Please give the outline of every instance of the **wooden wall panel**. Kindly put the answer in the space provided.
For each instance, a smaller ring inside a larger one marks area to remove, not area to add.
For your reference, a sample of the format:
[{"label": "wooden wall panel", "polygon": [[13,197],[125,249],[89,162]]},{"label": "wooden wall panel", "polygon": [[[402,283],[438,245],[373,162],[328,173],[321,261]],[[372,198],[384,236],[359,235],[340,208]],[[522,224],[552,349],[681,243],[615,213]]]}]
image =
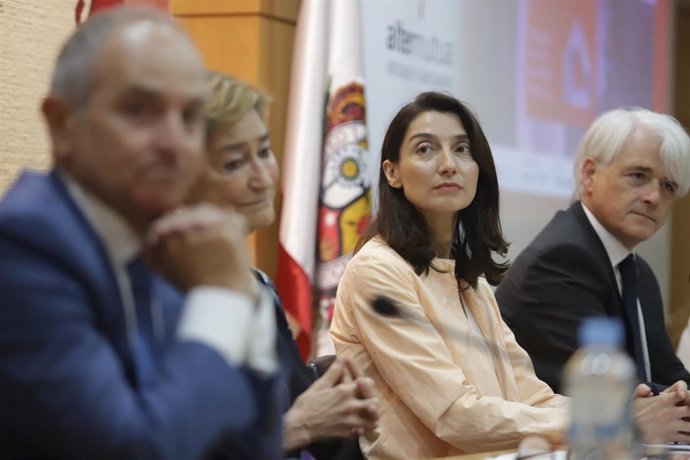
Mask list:
[{"label": "wooden wall panel", "polygon": [[[671,291],[668,324],[669,332],[673,342],[677,342],[690,314],[690,194],[681,199],[674,206],[672,218],[671,250]],[[690,0],[676,3],[677,12],[675,20],[675,72],[673,78],[675,82],[673,103],[674,107],[674,114],[687,130],[690,130]]]},{"label": "wooden wall panel", "polygon": [[209,69],[226,73],[255,84],[259,82],[261,43],[261,26],[262,18],[258,16],[212,16],[208,17],[194,16],[180,18],[181,22],[199,48]]},{"label": "wooden wall panel", "polygon": [[298,13],[299,5],[299,0],[169,0],[171,12],[178,17],[196,15],[204,16],[219,15],[227,16],[231,15],[254,14],[265,15],[284,20],[294,23]]},{"label": "wooden wall panel", "polygon": [[51,147],[40,109],[41,101],[49,90],[51,74],[55,59],[64,41],[75,28],[75,3],[62,0],[14,0],[10,1],[0,0],[0,108],[0,193],[1,197],[22,169],[48,170],[52,163]]}]

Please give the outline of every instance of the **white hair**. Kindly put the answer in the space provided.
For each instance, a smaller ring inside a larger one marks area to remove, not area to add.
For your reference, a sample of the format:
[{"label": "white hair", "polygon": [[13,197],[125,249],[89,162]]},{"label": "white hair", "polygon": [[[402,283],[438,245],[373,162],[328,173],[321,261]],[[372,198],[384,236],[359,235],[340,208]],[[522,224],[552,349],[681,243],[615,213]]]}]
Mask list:
[{"label": "white hair", "polygon": [[584,135],[577,151],[574,166],[575,183],[576,183],[575,197],[580,198],[583,192],[582,165],[589,158],[600,164],[608,165],[614,161],[623,148],[626,142],[636,130],[643,127],[661,139],[660,158],[670,179],[677,184],[676,196],[681,197],[687,193],[690,186],[690,138],[679,122],[672,116],[658,113],[639,107],[613,109],[600,115],[592,124]]}]

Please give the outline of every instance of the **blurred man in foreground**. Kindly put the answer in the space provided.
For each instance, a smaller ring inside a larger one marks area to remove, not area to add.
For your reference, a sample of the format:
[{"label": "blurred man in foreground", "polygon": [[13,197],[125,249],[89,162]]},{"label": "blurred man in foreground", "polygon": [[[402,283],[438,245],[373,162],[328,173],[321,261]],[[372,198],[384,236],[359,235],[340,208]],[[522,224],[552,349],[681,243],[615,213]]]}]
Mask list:
[{"label": "blurred man in foreground", "polygon": [[[277,458],[280,454],[279,416],[271,409],[272,375],[275,371],[275,327],[271,299],[250,275],[242,217],[204,206],[176,210],[200,173],[204,142],[205,69],[195,47],[165,13],[140,8],[117,8],[95,15],[70,37],[57,60],[50,92],[41,106],[51,137],[54,167],[48,176],[24,172],[0,204],[0,458],[140,458],[191,459],[219,455],[230,458]],[[257,443],[238,442],[238,437],[247,435]]]}]

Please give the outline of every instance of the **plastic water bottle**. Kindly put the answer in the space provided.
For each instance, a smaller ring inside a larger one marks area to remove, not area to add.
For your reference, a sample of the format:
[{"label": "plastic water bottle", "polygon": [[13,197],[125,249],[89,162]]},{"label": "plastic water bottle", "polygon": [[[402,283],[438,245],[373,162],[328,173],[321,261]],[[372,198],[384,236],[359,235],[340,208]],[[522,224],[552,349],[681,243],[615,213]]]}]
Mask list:
[{"label": "plastic water bottle", "polygon": [[564,372],[565,394],[572,398],[571,419],[568,436],[572,459],[602,460],[613,459],[629,459],[636,458],[635,426],[630,402],[636,383],[636,375],[634,363],[621,349],[623,330],[620,321],[604,317],[595,317],[584,320],[579,330],[579,340],[581,347],[566,364]]}]

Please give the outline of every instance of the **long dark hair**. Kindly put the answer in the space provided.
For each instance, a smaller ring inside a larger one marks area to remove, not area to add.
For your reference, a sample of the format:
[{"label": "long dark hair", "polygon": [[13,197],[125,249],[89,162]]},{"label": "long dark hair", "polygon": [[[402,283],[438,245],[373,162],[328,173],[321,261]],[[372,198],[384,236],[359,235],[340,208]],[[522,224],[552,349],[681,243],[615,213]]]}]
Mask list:
[{"label": "long dark hair", "polygon": [[[476,196],[468,207],[459,211],[450,253],[455,262],[455,276],[458,282],[462,279],[475,288],[479,276],[484,275],[490,284],[497,285],[510,265],[495,261],[492,256],[493,251],[504,257],[509,246],[503,236],[499,216],[499,191],[497,177],[492,155],[488,142],[474,114],[460,101],[450,96],[435,92],[425,92],[417,96],[414,101],[401,108],[390,124],[384,137],[381,154],[381,165],[386,160],[398,164],[403,140],[410,124],[422,113],[431,111],[454,114],[459,118],[469,137],[472,155],[479,168]],[[360,239],[356,251],[367,241],[378,234],[413,267],[417,274],[428,273],[436,254],[432,246],[432,232],[424,217],[407,199],[402,188],[393,188],[389,184],[380,166],[378,189],[378,210],[376,216]]]}]

